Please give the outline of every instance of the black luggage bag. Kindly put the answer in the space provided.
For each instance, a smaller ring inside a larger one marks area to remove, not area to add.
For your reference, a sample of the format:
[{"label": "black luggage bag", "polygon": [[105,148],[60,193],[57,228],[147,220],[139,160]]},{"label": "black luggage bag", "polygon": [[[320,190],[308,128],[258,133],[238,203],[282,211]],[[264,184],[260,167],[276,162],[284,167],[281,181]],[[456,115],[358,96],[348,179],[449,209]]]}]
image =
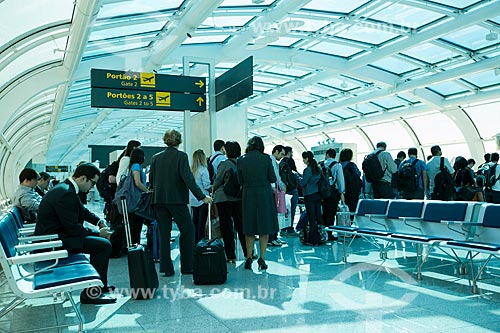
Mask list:
[{"label": "black luggage bag", "polygon": [[152,299],[159,285],[159,282],[157,273],[151,252],[146,250],[145,247],[139,244],[131,244],[131,236],[125,197],[121,197],[121,203],[124,214],[123,213],[128,250],[128,262],[130,285],[131,288],[130,293],[131,298],[136,299]]},{"label": "black luggage bag", "polygon": [[198,285],[219,284],[225,283],[227,279],[227,265],[225,257],[224,244],[221,238],[211,238],[212,234],[210,216],[210,205],[209,203],[208,222],[208,238],[201,239],[196,246],[193,273],[194,284]]}]

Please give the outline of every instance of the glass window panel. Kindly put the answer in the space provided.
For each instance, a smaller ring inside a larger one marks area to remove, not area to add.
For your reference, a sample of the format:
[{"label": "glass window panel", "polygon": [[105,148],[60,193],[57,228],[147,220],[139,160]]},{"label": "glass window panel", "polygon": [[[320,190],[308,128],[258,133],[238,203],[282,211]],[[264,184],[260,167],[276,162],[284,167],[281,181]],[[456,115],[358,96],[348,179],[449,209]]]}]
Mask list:
[{"label": "glass window panel", "polygon": [[[448,144],[444,144],[439,142],[434,143],[429,145],[424,146],[423,149],[426,156],[431,155],[431,150],[432,145],[439,144],[442,151],[444,157],[448,158],[451,164],[453,165],[456,157],[461,156],[467,159],[472,157],[469,147],[465,142]],[[476,164],[478,161],[476,158]]]},{"label": "glass window panel", "polygon": [[278,78],[275,77],[271,78],[267,76],[265,77],[261,75],[254,75],[254,82],[262,82],[270,84],[282,85],[288,82],[290,81]]},{"label": "glass window panel", "polygon": [[[326,140],[326,137],[323,135],[313,135],[315,136],[301,137],[300,140],[305,147],[309,150],[313,147],[317,146],[322,142]],[[303,152],[297,153],[296,151],[294,155],[299,155]]]},{"label": "glass window panel", "polygon": [[440,38],[458,45],[463,46],[471,50],[478,50],[491,45],[497,44],[499,42],[496,40],[492,41],[488,41],[483,37],[490,32],[489,30],[479,26],[472,26],[465,28],[444,36]]},{"label": "glass window panel", "polygon": [[323,42],[308,48],[311,51],[334,55],[342,57],[350,57],[364,50],[361,49],[345,45],[339,45],[341,44],[327,42]]},{"label": "glass window panel", "polygon": [[3,45],[16,37],[36,28],[55,22],[60,21],[70,22],[73,13],[74,5],[74,1],[62,0],[38,0],[36,1],[30,1],[29,3],[9,1],[4,1],[0,2],[0,23],[1,21],[0,45]]},{"label": "glass window panel", "polygon": [[284,75],[291,76],[295,78],[299,77],[303,77],[303,76],[308,74],[312,71],[310,70],[304,70],[299,67],[292,67],[284,65],[279,64],[266,69],[267,74],[268,73],[279,74]]},{"label": "glass window panel", "polygon": [[500,16],[497,16],[497,17],[489,19],[491,21],[495,23],[500,25]]},{"label": "glass window panel", "polygon": [[339,109],[335,109],[329,112],[332,114],[340,117],[344,119],[353,118],[360,115],[346,108],[341,108]]},{"label": "glass window panel", "polygon": [[365,155],[369,154],[372,150],[362,135],[356,130],[345,130],[343,131],[327,133],[330,137],[335,138],[335,142],[346,143],[356,143],[356,150],[357,150],[354,154],[352,161],[357,164],[359,169],[361,170],[361,164],[363,160]]},{"label": "glass window panel", "polygon": [[121,36],[128,36],[153,31],[158,31],[162,29],[165,23],[160,21],[154,21],[149,23],[139,24],[131,24],[125,25],[115,26],[111,28],[106,28],[94,30],[89,37],[89,41],[92,41]]},{"label": "glass window panel", "polygon": [[284,122],[283,125],[290,127],[296,130],[298,129],[307,128],[308,126],[306,124],[294,121],[290,121],[288,122]]},{"label": "glass window panel", "polygon": [[126,50],[131,50],[146,47],[149,45],[149,42],[138,42],[132,43],[128,42],[103,44],[96,48],[92,48],[92,50],[84,52],[83,57],[84,58],[92,57],[103,54],[108,54]]},{"label": "glass window panel", "polygon": [[406,150],[410,147],[416,146],[411,137],[406,129],[399,122],[395,121],[389,121],[384,123],[374,125],[364,126],[363,125],[362,129],[367,135],[370,139],[374,146],[378,142],[383,141],[387,143],[387,149],[392,152],[393,151]]},{"label": "glass window panel", "polygon": [[[499,150],[495,139],[486,140],[486,138],[483,142],[484,147],[486,152],[498,152]],[[476,164],[478,161],[478,160],[476,160]],[[483,161],[484,160],[479,160],[481,161]]]},{"label": "glass window panel", "polygon": [[416,47],[406,50],[401,53],[411,57],[422,60],[428,63],[433,64],[447,59],[452,58],[458,55],[458,53],[429,43],[424,43],[426,44],[421,44]]},{"label": "glass window panel", "polygon": [[468,81],[481,88],[482,88],[494,85],[499,85],[500,83],[500,75],[496,75],[494,70],[489,70],[491,71],[488,71],[472,75],[463,77],[464,80]]},{"label": "glass window panel", "polygon": [[202,36],[198,37],[194,36],[195,37],[185,39],[183,43],[182,42],[183,45],[190,44],[194,44],[215,43],[221,43],[225,41],[231,35],[217,35],[215,36]]},{"label": "glass window panel", "polygon": [[352,0],[348,1],[342,0],[327,0],[329,1],[321,0],[312,0],[302,8],[306,9],[310,9],[320,11],[327,11],[341,13],[349,13],[351,12],[360,6],[368,2],[368,0]]},{"label": "glass window panel", "polygon": [[180,7],[184,0],[136,0],[132,1],[127,1],[126,4],[122,4],[122,5],[114,3],[108,4],[104,4],[100,10],[98,16],[98,18],[110,17],[131,14],[138,14],[168,9],[176,9]]},{"label": "glass window panel", "polygon": [[405,27],[416,28],[420,27],[436,20],[444,16],[444,15],[428,10],[417,8],[399,4],[393,4],[385,9],[374,14],[370,17],[373,19],[398,25]]},{"label": "glass window panel", "polygon": [[368,26],[362,26],[356,25],[348,28],[340,33],[336,34],[336,36],[344,38],[363,42],[378,45],[398,36],[398,34],[378,29],[371,28]]},{"label": "glass window panel", "polygon": [[426,89],[429,89],[433,91],[438,93],[443,96],[447,96],[460,93],[467,91],[467,90],[464,86],[459,84],[454,81],[446,81],[448,82],[443,82],[433,85],[430,86]]},{"label": "glass window panel", "polygon": [[401,93],[397,95],[400,98],[411,103],[416,103],[420,102],[415,96],[408,93]]},{"label": "glass window panel", "polygon": [[431,0],[434,2],[446,5],[447,6],[456,8],[461,9],[465,8],[476,3],[480,2],[480,0]]},{"label": "glass window panel", "polygon": [[354,107],[356,110],[365,114],[368,114],[377,112],[381,111],[381,109],[372,104],[366,103],[362,103],[364,104],[356,104]]},{"label": "glass window panel", "polygon": [[[223,7],[248,6],[250,2],[247,0],[225,0],[221,3],[220,7]],[[276,0],[266,0],[261,4],[258,5],[260,6],[266,6],[271,4]]]},{"label": "glass window panel", "polygon": [[440,143],[461,142],[465,142],[464,136],[454,122],[450,118],[443,114],[439,113],[433,113],[418,117],[405,119],[416,134],[423,146],[424,145],[431,145]]},{"label": "glass window panel", "polygon": [[65,37],[47,42],[24,53],[15,59],[0,71],[0,88],[11,79],[15,78],[22,73],[43,63],[53,61],[62,60],[65,53],[53,50],[65,49],[68,37]]},{"label": "glass window panel", "polygon": [[249,22],[254,16],[213,16],[208,18],[199,26],[203,28],[208,27],[239,27],[243,26]]},{"label": "glass window panel", "polygon": [[469,107],[463,107],[463,108],[472,120],[479,132],[481,137],[485,139],[491,138],[500,132],[500,129],[498,125],[498,121],[491,121],[494,119],[498,119],[498,115],[500,108],[500,101],[494,101],[496,102],[486,103]]},{"label": "glass window panel", "polygon": [[278,46],[284,46],[289,47],[291,46],[298,41],[302,39],[297,38],[283,37],[279,37],[278,41],[269,44],[267,45]]},{"label": "glass window panel", "polygon": [[339,118],[332,115],[328,113],[323,113],[315,116],[318,119],[324,122],[328,122],[327,123],[339,120]]},{"label": "glass window panel", "polygon": [[388,57],[377,61],[371,64],[371,65],[399,75],[411,71],[420,68],[411,63],[395,57]]},{"label": "glass window panel", "polygon": [[322,124],[324,122],[321,122],[316,119],[309,117],[305,118],[301,118],[299,121],[300,123],[304,123],[310,126],[313,126]]},{"label": "glass window panel", "polygon": [[393,96],[389,96],[387,97],[380,98],[373,100],[372,101],[372,102],[385,108],[386,109],[390,109],[396,107],[398,107],[404,105],[403,101]]},{"label": "glass window panel", "polygon": [[348,80],[341,77],[335,77],[337,78],[333,78],[319,82],[328,86],[343,90],[350,90],[362,87],[360,86],[361,85],[356,83],[358,82],[353,82],[352,80]]},{"label": "glass window panel", "polygon": [[270,127],[274,129],[275,129],[281,132],[287,132],[291,130],[291,128],[287,126],[286,126],[283,124],[277,124]]},{"label": "glass window panel", "polygon": [[330,22],[325,20],[321,20],[307,19],[301,18],[301,21],[304,21],[304,25],[300,27],[292,29],[292,31],[298,31],[315,32],[319,30],[329,24]]}]

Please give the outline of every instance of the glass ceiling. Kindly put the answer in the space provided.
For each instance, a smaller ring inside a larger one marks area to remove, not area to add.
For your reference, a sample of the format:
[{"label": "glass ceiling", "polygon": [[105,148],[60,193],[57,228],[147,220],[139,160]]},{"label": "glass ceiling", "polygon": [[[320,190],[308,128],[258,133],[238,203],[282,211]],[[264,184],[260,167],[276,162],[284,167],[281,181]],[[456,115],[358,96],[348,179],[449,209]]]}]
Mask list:
[{"label": "glass ceiling", "polygon": [[[477,154],[470,147],[490,147],[499,130],[488,120],[498,103],[492,104],[500,95],[500,7],[496,1],[480,0],[431,0],[399,1],[367,0],[305,0],[301,1],[267,0],[257,4],[250,0],[103,0],[98,8],[91,3],[77,11],[73,2],[65,0],[36,0],[25,6],[14,0],[0,1],[0,103],[6,103],[8,111],[1,115],[2,145],[30,132],[31,125],[46,129],[46,163],[51,164],[68,164],[88,158],[88,144],[123,144],[133,138],[152,145],[161,145],[161,135],[168,127],[182,129],[184,113],[137,110],[94,109],[90,107],[90,68],[147,71],[177,75],[182,74],[182,56],[212,58],[218,76],[251,54],[254,58],[254,95],[230,107],[247,111],[249,133],[263,136],[267,143],[295,143],[297,149],[307,148],[328,137],[358,142],[358,154],[366,154],[377,140],[384,139],[396,150],[416,146],[424,150],[436,142]],[[44,116],[32,125],[21,118],[21,114]],[[193,66],[191,75],[205,75],[206,70]],[[86,11],[96,14],[86,21]],[[470,122],[471,126],[460,125],[458,120]],[[388,140],[388,133],[396,137]]]}]

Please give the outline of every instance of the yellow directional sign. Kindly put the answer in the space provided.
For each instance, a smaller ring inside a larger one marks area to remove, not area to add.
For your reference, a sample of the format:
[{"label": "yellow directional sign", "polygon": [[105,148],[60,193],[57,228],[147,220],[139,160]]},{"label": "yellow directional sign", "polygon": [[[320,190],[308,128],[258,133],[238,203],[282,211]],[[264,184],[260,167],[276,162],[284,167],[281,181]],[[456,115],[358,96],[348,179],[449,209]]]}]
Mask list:
[{"label": "yellow directional sign", "polygon": [[156,105],[159,106],[165,106],[167,107],[171,106],[171,101],[170,96],[171,98],[170,92],[165,92],[157,91],[156,94]]},{"label": "yellow directional sign", "polygon": [[199,81],[194,84],[200,88],[200,89],[203,88],[204,84],[205,85],[203,81],[200,79]]},{"label": "yellow directional sign", "polygon": [[201,96],[197,98],[196,101],[197,103],[198,101],[198,105],[201,106],[203,104],[204,100]]},{"label": "yellow directional sign", "polygon": [[140,75],[140,86],[142,87],[155,88],[156,86],[156,75],[155,73],[151,73],[141,72]]}]

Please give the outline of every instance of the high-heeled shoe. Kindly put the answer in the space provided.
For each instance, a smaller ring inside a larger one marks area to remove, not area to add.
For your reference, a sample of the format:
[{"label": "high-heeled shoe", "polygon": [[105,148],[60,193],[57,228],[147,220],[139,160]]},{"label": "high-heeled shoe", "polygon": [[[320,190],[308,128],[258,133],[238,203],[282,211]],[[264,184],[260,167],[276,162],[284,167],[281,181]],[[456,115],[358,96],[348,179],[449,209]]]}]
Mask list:
[{"label": "high-heeled shoe", "polygon": [[260,258],[258,260],[258,266],[259,270],[267,270],[268,266],[265,262],[264,259]]},{"label": "high-heeled shoe", "polygon": [[253,262],[252,258],[247,258],[244,265],[244,268],[250,270],[252,269],[252,262]]}]

